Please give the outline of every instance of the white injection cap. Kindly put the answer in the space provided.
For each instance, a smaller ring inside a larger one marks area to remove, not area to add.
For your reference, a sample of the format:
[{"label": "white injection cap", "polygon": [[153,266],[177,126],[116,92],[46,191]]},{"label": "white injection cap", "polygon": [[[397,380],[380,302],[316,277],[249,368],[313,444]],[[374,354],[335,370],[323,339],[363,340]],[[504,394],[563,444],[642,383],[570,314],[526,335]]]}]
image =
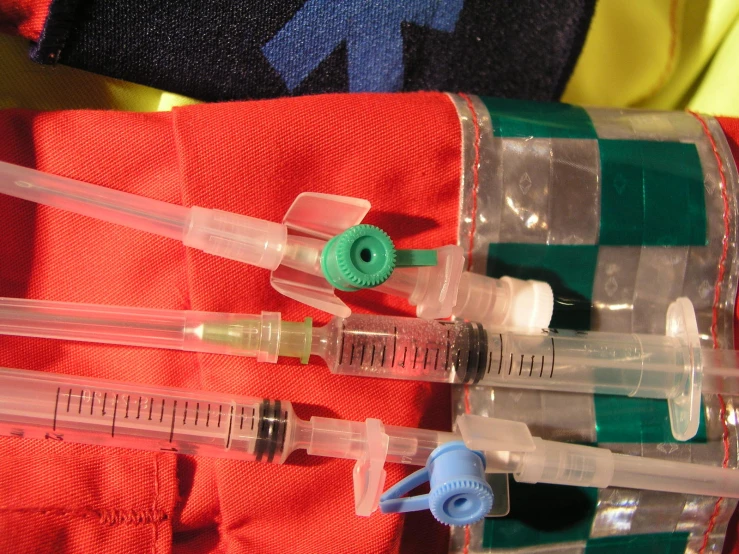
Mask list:
[{"label": "white injection cap", "polygon": [[476,321],[488,326],[503,326],[515,328],[543,328],[549,326],[553,311],[553,295],[551,287],[545,282],[530,280],[526,281],[508,277],[497,279],[476,273],[464,272],[460,280],[459,291],[453,312],[453,316],[470,321]]},{"label": "white injection cap", "polygon": [[554,302],[552,289],[549,284],[541,281],[529,280],[521,280],[509,277],[503,277],[499,280],[508,287],[509,299],[507,314],[501,325],[514,328],[545,328],[549,327],[553,313],[553,306]]}]

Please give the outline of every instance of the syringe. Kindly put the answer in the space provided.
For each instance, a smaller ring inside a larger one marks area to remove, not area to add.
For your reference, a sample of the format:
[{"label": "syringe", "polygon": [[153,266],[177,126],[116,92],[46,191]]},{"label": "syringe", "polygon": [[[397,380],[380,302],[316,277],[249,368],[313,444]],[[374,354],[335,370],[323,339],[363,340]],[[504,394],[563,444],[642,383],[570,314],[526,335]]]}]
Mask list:
[{"label": "syringe", "polygon": [[671,305],[667,315],[667,336],[555,330],[512,330],[465,322],[443,322],[409,318],[355,314],[347,318],[334,318],[326,326],[313,328],[309,319],[302,323],[282,322],[279,313],[252,315],[135,308],[0,298],[0,334],[29,336],[251,356],[261,361],[276,361],[279,356],[296,357],[307,363],[310,354],[320,356],[335,374],[458,383],[668,399],[673,435],[680,441],[694,437],[700,420],[700,393],[739,394],[739,354],[732,350],[701,349],[693,307],[688,299],[680,299]]},{"label": "syringe", "polygon": [[[518,481],[599,487],[616,486],[739,498],[739,472],[728,469],[615,454],[606,449],[555,442],[532,437],[524,423],[467,415],[458,419],[458,433],[384,425],[375,418],[362,423],[318,416],[305,421],[296,417],[289,402],[158,387],[32,371],[0,368],[0,434],[7,436],[80,443],[265,462],[283,463],[292,451],[304,448],[308,454],[357,460],[354,471],[355,502],[358,515],[370,515],[378,503],[385,482],[384,462],[426,466],[420,475],[416,473],[387,492],[379,506],[386,512],[430,508],[439,521],[458,524],[482,518],[493,501],[481,473],[512,473]],[[398,498],[420,481],[423,474],[429,474],[432,490],[428,497]],[[463,448],[459,440],[479,455]]]},{"label": "syringe", "polygon": [[524,281],[507,277],[496,279],[463,271],[464,255],[461,247],[452,245],[433,250],[396,250],[390,238],[379,228],[361,223],[370,208],[370,203],[362,199],[318,193],[301,193],[288,210],[281,224],[239,214],[199,207],[185,207],[50,174],[0,161],[0,192],[12,196],[181,241],[187,246],[212,254],[270,270],[270,284],[281,294],[325,312],[344,317],[352,311],[335,293],[335,287],[346,292],[370,288],[405,299],[414,307],[419,317],[430,319],[454,316],[495,324],[538,327],[548,325],[552,315],[553,297],[550,285],[537,281]]}]

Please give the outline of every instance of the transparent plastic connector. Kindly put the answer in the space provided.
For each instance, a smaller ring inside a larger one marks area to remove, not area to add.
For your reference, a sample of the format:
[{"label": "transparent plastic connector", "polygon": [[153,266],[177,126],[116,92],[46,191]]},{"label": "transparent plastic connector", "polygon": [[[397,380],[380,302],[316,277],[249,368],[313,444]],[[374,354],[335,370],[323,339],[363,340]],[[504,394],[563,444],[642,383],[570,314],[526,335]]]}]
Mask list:
[{"label": "transparent plastic connector", "polygon": [[282,261],[287,241],[287,229],[283,225],[243,215],[197,207],[192,207],[190,214],[190,219],[186,234],[182,239],[184,244],[211,254],[271,270],[276,269]]},{"label": "transparent plastic connector", "polygon": [[534,438],[535,451],[523,455],[519,471],[514,473],[514,477],[518,482],[531,483],[544,482],[554,484],[589,487],[606,488],[611,484],[614,474],[614,464],[612,451],[602,448],[576,445],[561,443]]},{"label": "transparent plastic connector", "polygon": [[138,346],[255,357],[260,361],[276,363],[278,356],[296,357],[307,363],[310,354],[312,322],[309,317],[303,322],[283,322],[277,312],[263,312],[259,315],[153,309],[4,298],[0,298],[0,334]]}]

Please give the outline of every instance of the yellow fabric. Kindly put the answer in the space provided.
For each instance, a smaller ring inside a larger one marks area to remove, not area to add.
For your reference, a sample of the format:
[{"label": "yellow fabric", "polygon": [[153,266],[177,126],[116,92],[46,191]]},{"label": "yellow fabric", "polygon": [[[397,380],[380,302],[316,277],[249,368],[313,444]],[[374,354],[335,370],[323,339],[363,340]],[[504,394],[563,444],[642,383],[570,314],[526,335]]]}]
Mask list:
[{"label": "yellow fabric", "polygon": [[728,115],[739,117],[739,18],[737,18],[730,32],[723,42],[687,105],[690,110],[717,115]]},{"label": "yellow fabric", "polygon": [[[583,50],[563,97],[563,101],[586,105],[627,106],[666,109],[679,109],[686,106],[703,112],[739,116],[739,104],[728,83],[738,84],[736,64],[729,62],[739,56],[739,40],[736,36],[739,25],[739,3],[735,0],[599,0]],[[720,89],[712,83],[722,83]]]},{"label": "yellow fabric", "polygon": [[31,62],[28,58],[28,41],[21,38],[0,34],[0,107],[19,107],[41,110],[76,109],[112,109],[132,111],[165,111],[177,106],[197,103],[196,100],[144,86],[118,80],[63,66],[44,66]]}]

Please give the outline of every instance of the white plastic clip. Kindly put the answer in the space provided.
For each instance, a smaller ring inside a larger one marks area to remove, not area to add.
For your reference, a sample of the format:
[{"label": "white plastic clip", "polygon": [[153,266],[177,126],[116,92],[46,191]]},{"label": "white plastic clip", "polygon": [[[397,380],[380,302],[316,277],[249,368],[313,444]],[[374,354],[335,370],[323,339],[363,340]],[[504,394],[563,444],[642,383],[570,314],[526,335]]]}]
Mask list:
[{"label": "white plastic clip", "polygon": [[386,476],[384,466],[387,455],[389,438],[384,432],[384,424],[378,419],[366,419],[366,447],[362,455],[357,461],[353,470],[353,477],[355,508],[357,516],[370,516],[378,507],[380,498],[383,492]]},{"label": "white plastic clip", "polygon": [[470,450],[487,451],[532,452],[537,448],[528,427],[525,423],[468,414],[463,414],[457,418],[456,423],[465,444]]}]

